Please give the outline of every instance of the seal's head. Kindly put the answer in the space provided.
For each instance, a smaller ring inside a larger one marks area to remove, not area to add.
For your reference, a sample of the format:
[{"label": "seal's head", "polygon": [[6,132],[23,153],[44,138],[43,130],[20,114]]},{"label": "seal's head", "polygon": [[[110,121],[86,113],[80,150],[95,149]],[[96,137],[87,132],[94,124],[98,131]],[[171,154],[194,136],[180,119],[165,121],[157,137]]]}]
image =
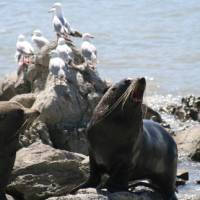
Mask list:
[{"label": "seal's head", "polygon": [[39,116],[40,113],[38,111],[24,108],[22,105],[16,102],[5,101],[1,101],[3,102],[0,102],[0,133],[1,133],[5,132],[9,134],[5,137],[8,137],[12,135],[18,131],[22,126],[25,122],[25,121],[29,123],[30,125],[30,121],[34,121],[32,120]]},{"label": "seal's head", "polygon": [[115,119],[117,117],[125,119],[127,118],[130,119],[136,116],[137,115],[141,116],[140,118],[142,118],[142,110],[141,105],[142,105],[144,90],[145,92],[146,82],[145,78],[140,78],[135,80],[129,78],[125,79],[124,79],[110,87],[106,93],[104,95],[97,106],[95,110],[96,116],[99,119],[111,116],[112,120],[114,115]]}]

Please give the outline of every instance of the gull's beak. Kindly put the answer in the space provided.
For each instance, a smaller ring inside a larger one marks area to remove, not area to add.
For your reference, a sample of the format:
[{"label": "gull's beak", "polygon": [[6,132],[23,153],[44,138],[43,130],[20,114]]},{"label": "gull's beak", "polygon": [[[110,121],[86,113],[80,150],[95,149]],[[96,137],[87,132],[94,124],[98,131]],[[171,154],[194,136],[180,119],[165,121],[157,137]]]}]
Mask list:
[{"label": "gull's beak", "polygon": [[90,38],[96,38],[92,35],[90,35]]},{"label": "gull's beak", "polygon": [[55,8],[53,7],[47,12],[50,13],[55,11]]}]

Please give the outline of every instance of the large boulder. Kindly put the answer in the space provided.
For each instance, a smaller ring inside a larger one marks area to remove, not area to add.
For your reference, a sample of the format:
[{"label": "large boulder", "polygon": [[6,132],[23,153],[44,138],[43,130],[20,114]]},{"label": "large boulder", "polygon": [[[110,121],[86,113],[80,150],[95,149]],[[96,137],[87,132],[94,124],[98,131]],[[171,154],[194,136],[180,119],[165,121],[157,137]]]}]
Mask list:
[{"label": "large boulder", "polygon": [[10,101],[15,101],[23,105],[23,106],[27,108],[31,108],[36,99],[37,95],[34,93],[27,93],[25,94],[21,94],[17,95],[10,99]]},{"label": "large boulder", "polygon": [[0,80],[0,101],[5,101],[9,100],[16,95],[19,94],[27,93],[31,91],[30,86],[30,85],[27,80],[25,80],[20,76],[19,78],[16,73],[14,73],[12,74],[7,76]]},{"label": "large boulder", "polygon": [[[50,51],[56,47],[56,43],[55,41],[43,47],[35,56],[31,57],[31,64],[25,67],[19,75],[10,76],[4,80],[0,86],[0,100],[6,100],[17,101],[26,107],[36,109],[40,111],[42,115],[37,120],[30,128],[21,134],[20,141],[23,146],[27,146],[37,141],[42,141],[43,143],[51,145],[57,148],[69,150],[87,154],[87,142],[85,138],[84,130],[90,118],[95,107],[102,96],[107,86],[106,82],[100,78],[96,70],[86,64],[79,50],[69,41],[67,41],[74,53],[74,62],[68,65],[65,70],[66,80],[62,81],[49,74],[48,64],[49,66],[49,55]],[[39,130],[36,125],[40,125]]]},{"label": "large boulder", "polygon": [[51,147],[38,142],[36,142],[27,148],[23,148],[17,152],[17,155],[15,164],[11,179],[11,183],[9,184],[7,189],[8,193],[18,197],[23,197],[24,200],[38,200],[45,199],[52,196],[59,196],[68,192],[76,185],[82,182],[86,179],[86,175],[87,167],[80,162],[84,162],[85,156],[61,150],[58,150]]}]

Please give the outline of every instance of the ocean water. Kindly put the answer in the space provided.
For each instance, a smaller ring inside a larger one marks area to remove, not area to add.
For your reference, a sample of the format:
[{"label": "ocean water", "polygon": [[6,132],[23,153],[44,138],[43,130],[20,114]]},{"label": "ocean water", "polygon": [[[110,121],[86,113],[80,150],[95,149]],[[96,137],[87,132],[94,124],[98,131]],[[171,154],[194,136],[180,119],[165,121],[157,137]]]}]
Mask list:
[{"label": "ocean water", "polygon": [[[147,78],[147,86],[146,95],[149,103],[152,107],[161,106],[166,103],[178,102],[182,96],[191,94],[200,95],[200,0],[192,0],[188,1],[178,0],[62,0],[64,14],[73,27],[82,32],[89,32],[96,37],[93,41],[98,50],[98,69],[99,73],[103,78],[115,82],[126,77],[139,77],[143,76]],[[25,34],[29,41],[33,30],[38,28],[42,30],[43,34],[50,39],[55,39],[55,34],[51,22],[52,16],[48,11],[55,1],[51,0],[18,0],[12,1],[0,0],[0,76],[2,77],[16,70],[17,66],[14,60],[15,47],[17,36],[21,33]],[[191,170],[192,180],[187,189],[193,191],[199,192],[199,188],[193,184],[195,177],[199,177],[199,165],[189,162],[181,164],[187,169]],[[81,40],[76,38],[75,43],[80,47]],[[187,190],[184,190],[187,195]]]},{"label": "ocean water", "polygon": [[[147,77],[147,95],[164,95],[183,96],[189,94],[200,95],[200,4],[200,0],[181,1],[183,0],[102,0],[62,0],[64,15],[74,28],[82,32],[89,32],[95,36],[93,42],[96,46],[98,50],[98,71],[103,78],[110,80],[114,82],[126,77],[137,77],[142,76]],[[32,31],[37,28],[41,29],[46,37],[53,40],[55,36],[51,22],[52,14],[48,13],[48,10],[55,1],[51,0],[18,0],[12,1],[0,0],[0,70],[1,77],[13,71],[17,68],[14,58],[16,39],[19,33],[24,33],[30,41]],[[75,41],[79,47],[81,39]]]}]

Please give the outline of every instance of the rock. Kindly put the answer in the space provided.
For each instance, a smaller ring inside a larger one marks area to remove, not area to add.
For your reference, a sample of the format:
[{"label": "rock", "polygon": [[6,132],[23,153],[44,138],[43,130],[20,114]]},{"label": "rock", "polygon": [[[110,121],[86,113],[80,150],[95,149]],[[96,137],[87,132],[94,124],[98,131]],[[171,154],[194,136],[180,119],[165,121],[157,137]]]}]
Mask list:
[{"label": "rock", "polygon": [[21,104],[25,107],[27,108],[31,108],[36,98],[36,94],[32,93],[27,93],[29,94],[23,94],[17,95],[10,99],[10,101],[15,101]]},{"label": "rock", "polygon": [[14,86],[16,79],[16,75],[14,74],[10,75],[12,76],[6,77],[2,80],[1,79],[0,86],[0,99],[1,101],[5,100],[9,100],[11,98],[15,95],[16,95],[15,88],[14,90]]},{"label": "rock", "polygon": [[[68,139],[69,133],[77,132],[76,130],[86,126],[92,114],[93,110],[102,96],[104,91],[106,87],[106,83],[100,79],[97,73],[87,68],[82,71],[76,68],[69,68],[66,72],[67,79],[66,82],[62,82],[59,80],[55,80],[50,74],[46,81],[46,85],[44,89],[37,96],[32,108],[37,109],[41,112],[40,120],[44,122],[47,125],[53,145],[57,148],[71,150],[73,149],[67,149],[70,145],[65,143]],[[79,153],[85,153],[85,151],[80,150],[85,148],[76,148]]]},{"label": "rock", "polygon": [[45,123],[39,120],[35,120],[32,125],[31,125],[29,129],[27,129],[23,132],[20,133],[20,137],[19,140],[21,147],[27,147],[32,144],[36,142],[42,142],[43,144],[47,144],[51,146],[53,146],[49,133],[49,129],[47,127]]},{"label": "rock", "polygon": [[166,129],[170,135],[174,135],[174,131],[173,131],[168,123],[164,121],[159,113],[159,112],[156,111],[147,105],[146,104],[142,104],[143,113],[143,117],[144,119],[148,119],[154,121],[158,123]]},{"label": "rock", "polygon": [[189,179],[189,175],[188,171],[178,169],[177,174],[177,178],[182,179],[186,181],[190,180]]},{"label": "rock", "polygon": [[199,161],[200,163],[200,138],[199,140],[194,151],[192,152],[190,156],[191,156],[191,159],[195,161]]},{"label": "rock", "polygon": [[[34,59],[35,64],[40,65],[46,67],[50,66],[49,65],[49,54],[51,50],[55,49],[57,45],[57,41],[53,41],[48,45],[44,46],[38,54]],[[84,61],[84,59],[80,52],[80,50],[75,47],[70,41],[65,42],[71,47],[74,54],[74,64],[77,65],[82,64]]]},{"label": "rock", "polygon": [[[4,100],[11,99],[11,101],[18,101],[26,107],[36,109],[41,112],[40,118],[27,130],[23,133],[21,133],[20,142],[25,147],[37,141],[42,141],[43,143],[51,145],[57,148],[64,149],[81,153],[87,154],[87,140],[86,142],[84,131],[77,131],[81,129],[84,130],[90,118],[95,107],[99,101],[108,85],[99,77],[98,72],[86,64],[79,50],[74,47],[72,43],[68,42],[74,53],[74,63],[68,66],[65,72],[67,78],[65,81],[61,81],[49,75],[48,64],[49,66],[49,52],[57,46],[55,41],[43,47],[41,51],[36,55],[31,58],[32,62],[18,77],[16,76],[6,79],[0,86],[0,100]],[[28,90],[17,90],[21,87],[28,87]],[[35,124],[40,125],[39,131]]]},{"label": "rock", "polygon": [[200,121],[200,97],[190,96],[186,97],[183,97],[181,101],[181,104],[177,105],[168,105],[167,107],[162,109],[163,111],[168,113],[171,114],[175,115],[178,119],[184,122],[185,121],[189,120]]},{"label": "rock", "polygon": [[85,189],[79,190],[77,194],[75,195],[69,195],[58,197],[54,197],[47,199],[50,200],[92,200],[96,199],[101,200],[160,200],[162,199],[161,195],[158,194],[154,192],[146,191],[142,191],[134,193],[128,192],[122,192],[110,193],[103,191],[97,191],[96,189],[88,188],[90,189]]},{"label": "rock", "polygon": [[200,161],[200,150],[199,152],[200,146],[200,125],[196,125],[196,126],[190,128],[186,130],[179,132],[175,137],[175,139],[178,145],[179,155],[183,154],[188,156],[192,158],[192,159],[196,161]]},{"label": "rock", "polygon": [[17,155],[15,164],[11,179],[11,183],[9,184],[7,189],[8,193],[18,197],[23,197],[24,200],[38,200],[45,199],[52,196],[59,196],[65,194],[69,191],[76,185],[82,182],[86,179],[86,171],[85,164],[80,164],[86,157],[82,155],[77,154],[52,148],[48,145],[43,144],[38,141],[27,148],[23,148],[17,152]]},{"label": "rock", "polygon": [[144,104],[142,105],[143,109],[144,117],[146,119],[150,119],[156,122],[160,123],[164,122],[163,121],[160,114],[148,106]]},{"label": "rock", "polygon": [[[12,74],[3,78],[0,82],[0,101],[5,101],[9,100],[13,97],[18,94],[26,93],[30,92],[30,86],[27,81],[22,80],[21,78],[19,79],[16,74]],[[16,85],[17,81],[19,83]]]},{"label": "rock", "polygon": [[186,184],[186,181],[182,179],[177,178],[176,182],[176,186],[186,185],[184,184]]}]

